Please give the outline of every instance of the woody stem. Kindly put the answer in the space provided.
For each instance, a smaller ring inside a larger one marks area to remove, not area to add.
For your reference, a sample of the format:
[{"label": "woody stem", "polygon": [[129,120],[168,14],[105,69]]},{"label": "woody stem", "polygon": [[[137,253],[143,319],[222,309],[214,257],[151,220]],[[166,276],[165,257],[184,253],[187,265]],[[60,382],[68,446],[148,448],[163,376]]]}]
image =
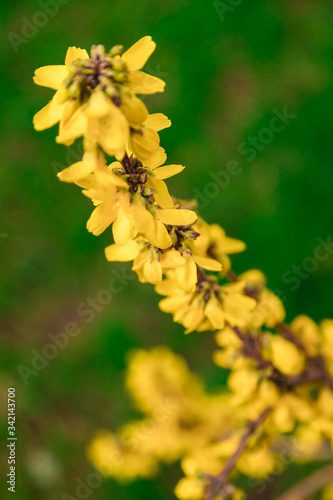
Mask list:
[{"label": "woody stem", "polygon": [[247,446],[249,439],[254,435],[257,430],[264,422],[273,409],[269,407],[264,410],[259,416],[256,420],[248,422],[247,431],[244,435],[240,441],[238,446],[234,453],[230,456],[221,472],[217,476],[209,477],[210,483],[206,491],[205,500],[213,500],[218,494],[223,493],[223,490],[228,487],[228,478],[233,470],[238,460],[245,450]]}]

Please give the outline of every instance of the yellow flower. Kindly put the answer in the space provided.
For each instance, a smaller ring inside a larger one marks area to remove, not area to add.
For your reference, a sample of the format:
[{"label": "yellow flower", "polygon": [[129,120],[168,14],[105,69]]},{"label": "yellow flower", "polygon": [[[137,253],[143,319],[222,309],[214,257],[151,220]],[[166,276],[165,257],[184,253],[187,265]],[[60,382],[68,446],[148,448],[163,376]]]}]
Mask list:
[{"label": "yellow flower", "polygon": [[278,335],[274,335],[276,336],[271,336],[270,343],[271,360],[276,368],[286,375],[294,375],[299,374],[303,370],[304,366],[304,355],[298,350],[296,346],[287,340]]},{"label": "yellow flower", "polygon": [[59,132],[57,142],[69,145],[78,137],[84,136],[84,144],[86,152],[93,152],[98,144],[108,155],[124,156],[131,129],[137,129],[148,119],[148,112],[144,103],[135,94],[151,94],[157,92],[163,92],[165,83],[158,78],[144,73],[140,70],[157,46],[148,35],[141,39],[121,56],[122,46],[115,46],[107,53],[102,45],[92,46],[90,59],[87,51],[73,47],[68,49],[64,66],[48,66],[37,69],[34,79],[36,84],[45,86],[58,90],[51,102],[33,117],[36,130],[48,128],[60,122]]},{"label": "yellow flower", "polygon": [[240,282],[231,285],[223,286],[218,286],[216,277],[211,275],[207,276],[200,272],[195,290],[187,293],[183,288],[178,285],[176,277],[176,270],[168,273],[166,279],[156,286],[157,293],[168,296],[159,303],[159,305],[162,311],[172,313],[175,321],[181,323],[186,329],[185,334],[195,330],[202,331],[222,329],[227,322],[232,326],[244,326],[248,319],[249,315],[254,308],[256,304],[255,300],[242,294],[244,287],[244,283]]},{"label": "yellow flower", "polygon": [[227,274],[231,267],[229,256],[227,255],[241,252],[246,249],[246,245],[241,241],[233,238],[227,237],[225,231],[217,224],[207,224],[203,219],[199,218],[195,226],[196,231],[200,232],[200,237],[196,240],[195,245],[198,255],[205,256],[209,256],[221,262],[223,266],[223,275]]},{"label": "yellow flower", "polygon": [[226,368],[230,368],[234,366],[238,359],[242,354],[242,344],[240,340],[235,333],[229,326],[225,326],[224,330],[220,330],[215,336],[216,344],[223,349],[221,349],[214,352],[213,357],[214,362],[219,366]]},{"label": "yellow flower", "polygon": [[244,474],[256,478],[264,478],[270,475],[274,471],[275,460],[274,456],[270,451],[266,445],[262,445],[250,450],[246,450],[240,458],[237,464],[237,468]]},{"label": "yellow flower", "polygon": [[257,300],[257,305],[251,316],[249,320],[249,324],[255,328],[259,328],[265,325],[270,328],[272,328],[277,324],[283,321],[285,317],[285,310],[282,302],[278,296],[274,294],[270,289],[264,288],[261,292],[260,290]]},{"label": "yellow flower", "polygon": [[111,223],[115,242],[118,245],[126,245],[140,234],[154,246],[163,249],[170,247],[172,242],[166,226],[171,225],[189,225],[196,221],[196,214],[192,211],[179,209],[174,205],[163,180],[158,178],[158,173],[149,172],[133,159],[128,158],[128,162],[125,166],[127,170],[118,161],[111,164],[109,168],[102,164],[98,164],[98,168],[94,169],[94,173],[76,183],[84,188],[83,193],[92,200],[96,206],[87,224],[88,231],[99,236]]},{"label": "yellow flower", "polygon": [[320,328],[322,335],[322,350],[328,364],[333,374],[333,319],[327,319],[320,322]]},{"label": "yellow flower", "polygon": [[161,113],[156,113],[148,116],[139,128],[132,127],[128,144],[128,150],[129,154],[133,153],[143,164],[149,168],[154,168],[164,163],[166,159],[165,150],[160,147],[160,139],[157,132],[170,126],[171,122],[166,116]]},{"label": "yellow flower", "polygon": [[86,50],[74,47],[70,47],[67,51],[64,65],[54,65],[41,67],[35,71],[34,82],[38,85],[48,87],[57,91],[51,101],[34,116],[34,125],[36,130],[42,130],[51,127],[60,121],[62,125],[66,124],[78,108],[80,104],[77,100],[64,100],[64,93],[66,95],[64,84],[65,79],[70,75],[72,63],[77,60],[88,60],[89,56]]},{"label": "yellow flower", "polygon": [[220,263],[209,258],[198,256],[192,253],[193,246],[192,242],[196,238],[197,234],[190,226],[177,226],[173,228],[169,227],[172,244],[168,249],[163,249],[155,247],[148,242],[140,239],[134,241],[130,241],[126,246],[111,245],[105,249],[106,258],[110,261],[127,261],[134,260],[133,265],[133,269],[138,275],[140,281],[155,284],[160,283],[164,274],[168,271],[174,269],[177,283],[184,291],[194,291],[198,279],[197,266],[212,271],[219,271],[223,268]]},{"label": "yellow flower", "polygon": [[158,404],[173,413],[178,410],[180,404],[186,398],[195,398],[201,394],[201,385],[196,376],[191,373],[185,360],[180,356],[172,352],[168,347],[160,346],[149,351],[141,350],[136,350],[130,354],[126,378],[126,384],[138,408],[145,413],[153,414]]},{"label": "yellow flower", "polygon": [[310,318],[304,315],[301,315],[296,317],[293,321],[290,326],[291,330],[300,338],[308,353],[312,356],[318,355],[318,350],[320,346],[320,341],[321,341],[319,328],[314,321]]},{"label": "yellow flower", "polygon": [[131,429],[132,434],[128,437],[128,431],[125,427],[122,432],[118,436],[107,431],[100,431],[91,442],[87,450],[88,459],[92,462],[96,469],[105,477],[112,476],[118,479],[134,479],[138,477],[145,478],[153,476],[157,471],[156,463],[154,459],[146,454],[141,452],[140,447],[136,445],[135,433],[135,429]]},{"label": "yellow flower", "polygon": [[257,387],[259,380],[259,375],[256,371],[251,371],[245,368],[240,368],[242,369],[235,370],[231,373],[228,379],[228,385],[231,390],[234,394],[234,404],[237,404],[253,397],[255,391]]},{"label": "yellow flower", "polygon": [[204,478],[204,475],[210,474],[209,475],[215,476],[223,469],[223,461],[219,459],[210,456],[205,449],[200,452],[186,457],[182,460],[181,466],[186,476],[180,480],[176,486],[175,491],[176,496],[181,500],[199,500],[204,498],[207,482]]}]

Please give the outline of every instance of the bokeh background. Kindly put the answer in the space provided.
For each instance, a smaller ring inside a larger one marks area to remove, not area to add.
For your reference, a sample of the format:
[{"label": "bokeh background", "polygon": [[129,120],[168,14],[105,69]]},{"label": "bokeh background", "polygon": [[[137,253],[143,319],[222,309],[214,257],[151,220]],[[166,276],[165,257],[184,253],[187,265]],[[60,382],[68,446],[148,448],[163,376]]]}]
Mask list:
[{"label": "bokeh background", "polygon": [[[289,319],[298,313],[307,313],[315,319],[332,316],[333,257],[328,251],[326,260],[316,265],[313,272],[304,271],[304,259],[312,257],[320,238],[326,241],[332,232],[333,130],[333,12],[330,0],[269,0],[243,1],[223,14],[219,5],[226,2],[171,0],[164,2],[124,0],[55,0],[59,12],[49,16],[44,26],[33,28],[44,1],[1,1],[2,48],[1,84],[1,212],[0,233],[1,269],[1,342],[0,407],[3,435],[1,446],[1,498],[12,498],[4,483],[7,471],[6,428],[6,387],[16,386],[18,447],[17,500],[63,499],[65,494],[75,497],[76,477],[84,481],[93,470],[84,453],[88,442],[98,428],[116,429],[135,414],[123,385],[126,354],[133,348],[168,344],[177,352],[185,355],[191,368],[203,378],[208,388],[215,391],[225,383],[224,373],[210,362],[214,344],[211,333],[184,335],[181,326],[173,324],[171,317],[161,313],[152,287],[127,278],[122,292],[113,296],[110,305],[100,306],[89,324],[78,312],[107,285],[115,270],[130,276],[130,266],[107,264],[102,249],[112,241],[108,230],[97,239],[86,231],[85,225],[92,207],[76,186],[59,183],[56,171],[77,160],[81,147],[76,144],[69,150],[55,143],[55,128],[38,134],[32,128],[32,116],[50,99],[53,91],[34,86],[31,78],[35,69],[46,64],[62,64],[68,46],[75,45],[89,49],[92,44],[103,43],[107,48],[119,43],[127,47],[148,33],[157,43],[157,50],[148,62],[147,70],[167,81],[166,93],[146,99],[150,112],[162,111],[170,117],[174,126],[160,134],[170,162],[187,165],[185,172],[169,182],[170,190],[177,196],[191,198],[197,190],[211,193],[201,207],[207,221],[220,223],[230,235],[243,239],[248,245],[247,252],[233,259],[236,272],[259,266],[269,277],[269,285],[284,295]],[[178,466],[167,467],[156,481],[121,485],[107,479],[89,498],[101,500],[173,499],[173,487],[181,473]],[[34,349],[41,353],[51,334],[60,334],[71,320],[79,325],[80,332],[43,370],[28,377],[26,386],[17,366],[31,367]],[[260,141],[253,160],[239,150],[240,145],[263,133],[276,110],[284,110],[297,116],[265,145]],[[238,161],[242,172],[217,191],[207,187],[211,172],[222,172],[230,161]],[[308,468],[293,466],[265,489],[266,500],[306,473]],[[295,286],[290,283],[293,266],[300,266],[306,276]]]}]

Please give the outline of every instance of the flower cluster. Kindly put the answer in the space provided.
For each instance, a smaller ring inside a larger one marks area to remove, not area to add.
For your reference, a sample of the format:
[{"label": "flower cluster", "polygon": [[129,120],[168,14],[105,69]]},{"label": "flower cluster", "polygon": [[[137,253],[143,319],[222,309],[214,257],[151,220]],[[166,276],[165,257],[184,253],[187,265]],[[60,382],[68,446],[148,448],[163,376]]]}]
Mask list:
[{"label": "flower cluster", "polygon": [[[249,270],[238,276],[232,270],[230,255],[244,251],[244,243],[228,236],[218,224],[208,224],[198,215],[195,202],[174,199],[169,192],[165,180],[182,172],[184,165],[164,165],[167,156],[160,144],[159,132],[172,124],[162,113],[150,114],[139,96],[164,91],[164,81],[140,71],[155,48],[155,43],[147,35],[123,53],[123,48],[117,45],[107,52],[102,45],[93,46],[89,55],[85,50],[73,47],[68,49],[64,65],[42,67],[35,72],[35,83],[56,90],[54,97],[34,118],[35,129],[42,130],[59,123],[58,143],[69,145],[82,137],[84,152],[82,160],[58,173],[60,181],[77,184],[94,207],[86,228],[96,236],[112,228],[113,242],[104,250],[108,261],[129,261],[141,282],[155,285],[156,292],[164,297],[160,302],[161,310],[172,314],[175,321],[183,325],[186,332],[214,331],[218,348],[213,355],[214,362],[228,373],[227,387],[217,395],[208,395],[195,375],[190,373],[185,362],[166,348],[157,348],[151,352],[139,351],[131,357],[126,383],[139,410],[145,414],[144,418],[126,425],[116,434],[104,430],[92,440],[88,452],[89,458],[104,475],[124,479],[153,476],[157,471],[159,463],[180,460],[185,476],[175,488],[176,495],[182,500],[240,500],[244,493],[228,480],[235,469],[260,483],[284,465],[285,442],[294,459],[319,457],[325,447],[333,444],[333,320],[326,320],[317,325],[307,316],[299,316],[289,325],[285,324],[285,311],[282,302],[266,285],[266,278],[260,270]],[[110,164],[107,156],[115,157]]]}]

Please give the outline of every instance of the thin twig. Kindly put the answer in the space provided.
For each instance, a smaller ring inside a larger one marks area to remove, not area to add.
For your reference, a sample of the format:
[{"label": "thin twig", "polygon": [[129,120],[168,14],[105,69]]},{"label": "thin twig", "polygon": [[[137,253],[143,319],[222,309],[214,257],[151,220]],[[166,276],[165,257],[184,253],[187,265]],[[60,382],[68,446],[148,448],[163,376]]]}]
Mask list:
[{"label": "thin twig", "polygon": [[271,412],[273,408],[266,408],[255,421],[248,422],[248,429],[242,438],[235,452],[229,458],[225,464],[223,469],[218,476],[213,477],[209,476],[210,483],[207,489],[206,494],[205,500],[213,500],[216,496],[224,491],[228,486],[228,478],[232,472],[238,460],[246,448],[249,440],[263,423]]},{"label": "thin twig", "polygon": [[333,482],[333,465],[330,465],[317,471],[312,475],[291,488],[280,496],[277,500],[305,500],[311,495],[315,493],[327,485]]}]

